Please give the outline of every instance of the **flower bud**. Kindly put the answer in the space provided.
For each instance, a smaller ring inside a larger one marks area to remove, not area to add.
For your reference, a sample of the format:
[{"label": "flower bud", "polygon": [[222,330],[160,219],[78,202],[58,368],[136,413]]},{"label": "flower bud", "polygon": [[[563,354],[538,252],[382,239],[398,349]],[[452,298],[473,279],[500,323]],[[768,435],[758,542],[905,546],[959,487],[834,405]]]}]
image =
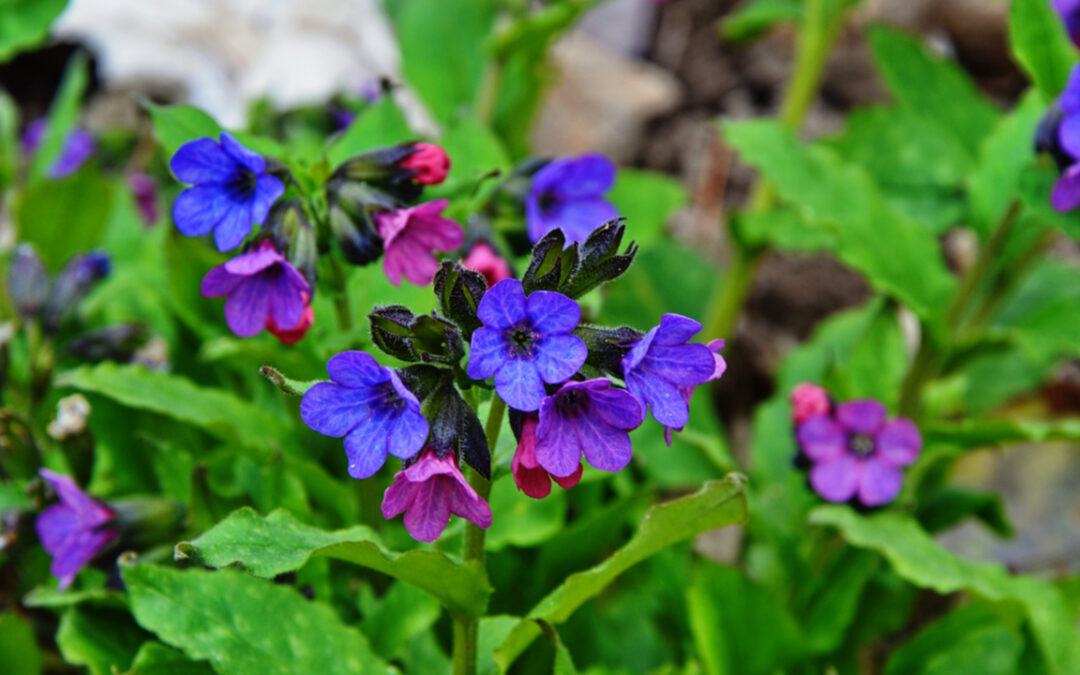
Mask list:
[{"label": "flower bud", "polygon": [[313,287],[317,277],[317,247],[314,229],[305,215],[301,202],[296,199],[277,201],[272,208],[263,229],[272,237],[276,248],[284,252],[289,263],[301,273]]},{"label": "flower bud", "polygon": [[141,172],[133,172],[127,176],[128,187],[134,198],[140,215],[145,225],[152,225],[157,222],[159,214],[157,181],[147,173]]},{"label": "flower bud", "polygon": [[829,414],[831,407],[829,396],[826,390],[813,383],[804,382],[797,385],[790,394],[790,400],[792,407],[792,420],[797,425],[814,416]]},{"label": "flower bud", "polygon": [[400,164],[416,151],[413,144],[402,144],[393,147],[377,149],[351,157],[336,168],[331,178],[331,183],[348,184],[365,183],[389,192],[400,201],[407,202],[418,200],[422,190],[422,184],[414,178],[418,171]]},{"label": "flower bud", "polygon": [[86,254],[73,257],[59,274],[53,284],[43,314],[46,330],[53,332],[58,329],[97,282],[110,274],[111,262],[107,254],[101,251],[92,251]]},{"label": "flower bud", "polygon": [[25,319],[36,317],[41,311],[47,300],[49,292],[49,280],[48,275],[32,244],[24,243],[16,248],[9,272],[8,283],[9,294],[19,316]]},{"label": "flower bud", "polygon": [[168,499],[153,497],[140,497],[107,502],[106,506],[114,513],[109,527],[119,532],[124,547],[140,549],[152,546],[168,540],[180,529],[186,516],[186,510],[183,504]]},{"label": "flower bud", "polygon": [[329,219],[330,228],[338,242],[346,259],[351,263],[358,265],[366,265],[378,259],[383,254],[383,242],[373,217],[376,211],[395,209],[396,204],[392,198],[382,192],[362,183],[349,182],[338,184],[330,190]]},{"label": "flower bud", "polygon": [[505,259],[500,256],[491,245],[483,241],[477,241],[472,247],[467,255],[463,258],[462,263],[465,267],[481,273],[484,277],[489,288],[493,286],[499,281],[513,276],[509,265]]},{"label": "flower bud", "polygon": [[80,359],[94,363],[107,360],[125,363],[130,361],[138,348],[142,346],[149,338],[146,328],[139,324],[116,324],[84,333],[72,341],[68,347],[69,352]]},{"label": "flower bud", "polygon": [[450,169],[450,160],[446,152],[439,146],[432,144],[421,142],[413,145],[413,152],[399,162],[397,166],[414,171],[411,179],[423,185],[437,185],[444,181]]}]

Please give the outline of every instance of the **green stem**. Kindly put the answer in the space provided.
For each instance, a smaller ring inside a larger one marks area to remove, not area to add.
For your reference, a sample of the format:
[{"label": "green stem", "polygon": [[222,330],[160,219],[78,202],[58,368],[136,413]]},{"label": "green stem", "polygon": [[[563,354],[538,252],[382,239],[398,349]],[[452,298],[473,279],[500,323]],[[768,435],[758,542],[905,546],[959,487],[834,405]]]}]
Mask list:
[{"label": "green stem", "polygon": [[1021,209],[1019,200],[1013,202],[1009,209],[980,250],[975,262],[962,281],[946,313],[947,326],[951,333],[958,329],[972,299],[1000,254],[1013,228]]},{"label": "green stem", "polygon": [[[477,619],[455,613],[453,617],[453,675],[476,675],[478,627]],[[482,567],[484,563],[484,548],[485,530],[471,523],[466,523],[463,551],[465,562],[476,561]],[[489,450],[493,456],[506,407],[505,402],[496,394],[494,394],[485,427],[485,434]],[[488,500],[491,482],[475,471],[470,471],[470,484],[482,499]]]},{"label": "green stem", "polygon": [[705,323],[706,329],[704,334],[707,339],[731,336],[743,307],[751,289],[758,270],[765,257],[765,251],[751,251],[733,239],[733,257],[710,305]]}]

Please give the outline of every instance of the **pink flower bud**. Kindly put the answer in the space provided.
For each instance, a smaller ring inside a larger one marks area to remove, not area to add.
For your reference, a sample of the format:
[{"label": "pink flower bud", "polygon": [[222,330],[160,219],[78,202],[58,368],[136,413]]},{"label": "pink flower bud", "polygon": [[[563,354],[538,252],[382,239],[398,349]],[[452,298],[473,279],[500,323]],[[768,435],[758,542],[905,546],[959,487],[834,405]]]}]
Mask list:
[{"label": "pink flower bud", "polygon": [[498,282],[512,276],[510,268],[507,262],[495,252],[491,246],[484,242],[477,242],[461,262],[466,267],[472,269],[483,274],[490,289]]},{"label": "pink flower bud", "polygon": [[416,172],[413,178],[416,182],[425,185],[437,185],[444,181],[450,169],[450,159],[444,150],[437,145],[421,142],[414,145],[415,151],[397,164],[401,167],[412,170]]},{"label": "pink flower bud", "polygon": [[829,413],[831,406],[828,394],[825,389],[815,384],[803,382],[796,386],[789,395],[792,406],[792,418],[795,424],[799,424],[812,417]]}]

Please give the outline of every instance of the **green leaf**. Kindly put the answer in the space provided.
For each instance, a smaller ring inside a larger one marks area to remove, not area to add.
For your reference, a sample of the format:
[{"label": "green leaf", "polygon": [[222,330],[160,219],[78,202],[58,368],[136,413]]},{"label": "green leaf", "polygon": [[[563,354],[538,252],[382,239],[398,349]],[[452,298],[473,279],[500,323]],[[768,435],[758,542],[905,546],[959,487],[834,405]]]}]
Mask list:
[{"label": "green leaf", "polygon": [[82,607],[72,607],[63,612],[56,638],[57,644],[66,661],[72,664],[86,666],[93,675],[112,675],[114,668],[121,671],[129,667],[140,644],[146,640],[147,635],[134,624],[126,612]]},{"label": "green leaf", "polygon": [[80,51],[73,56],[67,66],[57,92],[49,110],[46,126],[41,141],[32,158],[29,170],[30,181],[34,182],[45,176],[48,169],[61,156],[69,132],[76,124],[80,111],[82,99],[88,83],[89,75],[86,55]]},{"label": "green leaf", "polygon": [[752,0],[741,5],[733,12],[724,18],[720,25],[720,34],[724,39],[734,42],[742,42],[754,39],[780,23],[784,22],[799,23],[803,14],[802,3],[797,0]]},{"label": "green leaf", "polygon": [[1080,332],[1080,272],[1067,263],[1046,260],[1033,269],[1023,280],[993,320],[990,330],[1013,338],[1030,353],[1050,358],[1066,354],[1077,354],[1080,347],[1075,339]]},{"label": "green leaf", "polygon": [[737,568],[708,564],[697,569],[687,591],[687,599],[691,629],[698,655],[707,675],[743,674],[756,675],[783,671],[785,665],[794,662],[805,651],[799,628],[789,611],[767,591],[750,580]]},{"label": "green leaf", "polygon": [[896,513],[881,513],[870,517],[860,516],[846,506],[820,506],[811,513],[810,523],[836,527],[848,542],[855,546],[873,549],[883,554],[897,574],[917,586],[930,589],[940,594],[968,591],[992,601],[1014,601],[1023,607],[1047,664],[1054,673],[1072,673],[1080,662],[1080,638],[1071,619],[1071,613],[1059,591],[1048,583],[1030,576],[1012,575],[1000,564],[987,562],[969,562],[956,557],[931,539],[913,518]]},{"label": "green leaf", "polygon": [[[602,288],[606,296],[600,316],[601,322],[617,325],[628,325],[643,330],[648,330],[659,322],[659,318],[666,312],[679,313],[699,320],[703,318],[705,301],[716,278],[716,268],[693,249],[668,239],[662,239],[638,254],[630,268],[617,282]],[[671,283],[671,279],[678,279],[678,284]]]},{"label": "green leaf", "polygon": [[686,188],[677,180],[669,176],[642,170],[620,169],[613,187],[607,196],[620,215],[626,218],[626,238],[642,246],[651,244],[665,235],[667,223],[689,200]]},{"label": "green leaf", "polygon": [[379,600],[377,605],[369,609],[363,608],[364,619],[360,627],[380,656],[387,659],[395,658],[402,652],[413,637],[431,628],[441,615],[443,609],[436,599],[418,588],[407,583],[396,582]]},{"label": "green leaf", "polygon": [[1049,0],[1012,0],[1009,15],[1009,35],[1013,54],[1041,93],[1044,105],[1059,95],[1064,89],[1076,58],[1076,50],[1070,40],[1061,17],[1054,11]]},{"label": "green leaf", "polygon": [[475,100],[487,58],[486,44],[494,22],[494,3],[487,0],[413,0],[403,5],[393,18],[403,60],[404,77],[440,122],[449,123],[461,109],[469,106]]},{"label": "green leaf", "polygon": [[869,37],[876,63],[890,90],[902,106],[926,116],[950,134],[974,156],[981,142],[991,131],[1000,114],[998,109],[982,97],[975,85],[957,65],[929,54],[916,38],[896,30],[878,26],[871,30]]},{"label": "green leaf", "polygon": [[864,591],[872,576],[878,569],[879,557],[869,552],[845,547],[830,559],[824,568],[807,587],[809,591],[797,614],[801,619],[807,648],[815,653],[828,654],[839,647],[856,614]]},{"label": "green leaf", "polygon": [[68,0],[6,0],[0,12],[0,63],[6,61],[19,52],[32,47],[44,41],[48,35],[51,24],[67,5]]},{"label": "green leaf", "polygon": [[1043,157],[1035,161],[1025,164],[1021,170],[1019,178],[1019,193],[1024,204],[1033,214],[1060,229],[1074,239],[1080,239],[1080,210],[1075,209],[1067,212],[1059,212],[1052,207],[1050,197],[1053,188],[1060,174],[1049,158]]},{"label": "green leaf", "polygon": [[[143,99],[141,103],[150,115],[154,134],[170,159],[182,145],[199,138],[208,137],[216,141],[223,130],[220,124],[209,115],[197,107],[185,104],[160,105]],[[241,132],[233,132],[234,137],[247,148],[257,153],[282,159],[286,150],[277,142],[271,139]]]},{"label": "green leaf", "polygon": [[0,188],[5,188],[14,182],[19,158],[19,146],[18,137],[19,115],[18,108],[14,100],[7,92],[0,88]]},{"label": "green leaf", "polygon": [[377,102],[366,108],[357,115],[346,130],[329,145],[327,155],[332,167],[336,167],[347,159],[366,151],[407,141],[414,135],[397,105],[391,96],[385,96]]},{"label": "green leaf", "polygon": [[107,362],[92,366],[85,366],[59,374],[55,383],[57,387],[69,387],[106,396],[127,407],[154,412],[203,429],[217,436],[249,446],[256,446],[265,451],[268,445],[278,445],[288,434],[287,427],[278,419],[261,408],[226,391],[196,385],[184,377],[147,369],[138,365],[123,365]]},{"label": "green leaf", "polygon": [[44,659],[36,642],[32,625],[20,618],[16,613],[8,611],[0,614],[0,661],[4,666],[4,670],[7,675],[38,675],[42,672]]},{"label": "green leaf", "polygon": [[182,652],[156,641],[148,641],[141,646],[134,659],[131,668],[125,675],[211,675],[215,672],[206,662],[189,660]]},{"label": "green leaf", "polygon": [[895,651],[890,657],[884,675],[952,675],[958,673],[977,673],[981,675],[1007,675],[1018,672],[1019,660],[1025,643],[1016,627],[1003,622],[1002,618],[984,603],[971,603],[951,612],[944,617],[924,627],[919,634]]},{"label": "green leaf", "polygon": [[673,544],[705,531],[745,522],[747,517],[743,478],[735,473],[720,481],[707,481],[697,493],[652,507],[645,515],[632,539],[603,562],[587,570],[570,575],[562,584],[543,599],[518,624],[496,652],[495,661],[503,671],[524,651],[541,632],[535,620],[556,624],[566,621],[584,602],[600,593],[620,574],[639,562]]},{"label": "green leaf", "polygon": [[526,495],[518,489],[513,479],[508,475],[494,481],[489,500],[493,512],[503,515],[494,520],[485,537],[485,550],[498,551],[508,546],[529,547],[541,544],[560,532],[565,522],[567,507],[566,495],[562,489],[553,485],[553,492],[546,498],[537,500]]},{"label": "green leaf", "polygon": [[236,563],[242,564],[255,575],[269,577],[299,569],[313,557],[325,557],[342,560],[373,569],[414,585],[435,596],[450,610],[477,617],[483,613],[491,588],[481,566],[473,561],[461,566],[438,552],[417,550],[404,553],[391,552],[384,548],[374,533],[364,526],[329,532],[298,522],[288,511],[278,510],[263,518],[250,508],[241,508],[189,544],[180,544],[177,549],[178,555],[196,555],[210,566],[223,567]]},{"label": "green leaf", "polygon": [[927,498],[920,498],[916,517],[928,532],[939,532],[954,526],[971,516],[975,517],[997,534],[1007,538],[1013,536],[1014,531],[1006,511],[1004,501],[1001,496],[995,493],[981,493],[948,486]]},{"label": "green leaf", "polygon": [[145,564],[123,567],[122,575],[130,597],[134,617],[143,627],[157,634],[162,641],[181,649],[190,659],[209,660],[217,672],[258,675],[297,673],[391,673],[395,672],[375,655],[362,633],[344,625],[332,609],[322,603],[308,600],[293,588],[278,585],[231,570],[211,572],[200,570],[183,571]]},{"label": "green leaf", "polygon": [[15,219],[19,229],[19,239],[34,244],[47,269],[55,273],[73,256],[100,244],[111,206],[113,186],[96,168],[87,167],[59,180],[39,181],[31,184],[22,194],[15,207]]},{"label": "green leaf", "polygon": [[927,228],[911,221],[886,203],[876,185],[862,169],[842,162],[833,152],[821,147],[804,147],[789,129],[775,121],[754,120],[722,124],[725,139],[739,151],[744,160],[758,168],[776,187],[781,197],[800,212],[806,222],[835,235],[838,241],[837,255],[842,261],[863,273],[876,288],[903,301],[919,316],[926,318],[941,312],[951,296],[955,282],[945,266],[937,240]]},{"label": "green leaf", "polygon": [[1006,419],[968,419],[957,422],[927,422],[922,431],[928,441],[961,445],[967,447],[975,447],[1020,442],[1040,443],[1057,440],[1080,441],[1080,419],[1070,418],[1053,421]]},{"label": "green leaf", "polygon": [[736,212],[729,215],[732,227],[740,241],[752,248],[769,246],[783,251],[810,252],[832,250],[836,245],[836,235],[807,222],[797,209],[785,207],[778,207],[763,211]]}]

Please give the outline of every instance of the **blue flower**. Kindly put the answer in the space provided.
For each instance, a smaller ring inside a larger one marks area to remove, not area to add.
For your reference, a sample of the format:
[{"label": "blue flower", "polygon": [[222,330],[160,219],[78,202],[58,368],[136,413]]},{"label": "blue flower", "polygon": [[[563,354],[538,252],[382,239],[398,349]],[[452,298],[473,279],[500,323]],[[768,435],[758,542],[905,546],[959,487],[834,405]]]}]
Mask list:
[{"label": "blue flower", "polygon": [[653,328],[635,344],[621,361],[626,388],[637,400],[644,410],[649,406],[654,419],[666,427],[681,429],[687,423],[689,416],[688,396],[682,388],[699,386],[713,378],[718,367],[713,351],[704,344],[688,344],[688,340],[703,328],[696,320],[675,314],[664,314],[659,325]]},{"label": "blue flower", "polygon": [[580,309],[576,302],[561,293],[549,291],[536,291],[526,297],[521,282],[513,279],[504,279],[487,291],[478,305],[477,316],[484,325],[472,334],[467,375],[478,381],[493,377],[496,391],[512,408],[525,412],[537,411],[545,395],[544,383],[559,384],[574,375],[584,363],[588,350],[581,339],[571,334],[580,321]]},{"label": "blue flower", "polygon": [[547,164],[533,176],[530,191],[526,199],[526,213],[528,236],[534,243],[554,229],[562,229],[567,243],[584,242],[595,229],[618,216],[617,209],[602,197],[614,184],[616,168],[604,155],[588,154],[575,158],[571,157],[558,159]]},{"label": "blue flower", "polygon": [[60,580],[60,590],[67,588],[81,569],[102,552],[117,538],[118,532],[109,526],[115,517],[113,511],[85,494],[70,477],[44,469],[38,472],[49,483],[60,502],[48,507],[38,515],[35,526],[42,545],[52,558],[51,573]]},{"label": "blue flower", "polygon": [[393,369],[380,366],[370,354],[357,351],[346,351],[331,358],[326,367],[332,381],[315,384],[304,394],[301,404],[301,418],[312,429],[327,436],[343,437],[350,476],[360,479],[370,477],[382,467],[388,454],[403,459],[410,458],[422,449],[429,432],[429,424],[420,411],[420,404],[415,395],[405,387]]},{"label": "blue flower", "polygon": [[183,144],[172,158],[170,166],[177,179],[193,185],[181,193],[174,204],[173,216],[178,229],[187,236],[201,236],[213,232],[216,245],[221,252],[235,248],[250,233],[252,224],[264,223],[272,204],[284,193],[284,186],[278,178],[266,173],[266,162],[263,157],[245,148],[228,133],[222,132],[218,143],[209,138],[202,138]]}]

